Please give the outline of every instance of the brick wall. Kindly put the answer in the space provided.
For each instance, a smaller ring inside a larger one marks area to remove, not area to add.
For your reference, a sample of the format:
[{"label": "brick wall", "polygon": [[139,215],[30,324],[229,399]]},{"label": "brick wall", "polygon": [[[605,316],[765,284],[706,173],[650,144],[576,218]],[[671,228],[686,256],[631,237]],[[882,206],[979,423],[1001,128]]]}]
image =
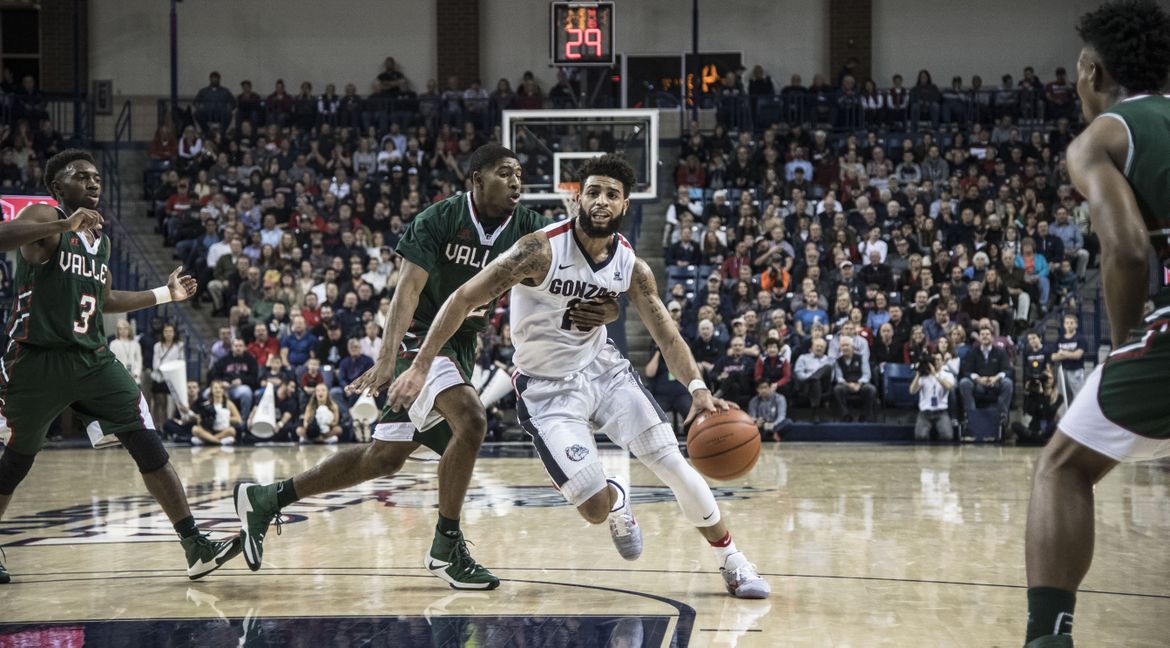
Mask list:
[{"label": "brick wall", "polygon": [[447,77],[454,75],[459,78],[460,87],[466,87],[473,81],[480,78],[479,57],[479,34],[480,30],[479,7],[479,0],[436,0],[437,55],[437,69],[439,85],[443,89]]},{"label": "brick wall", "polygon": [[[74,77],[78,74],[82,93],[89,93],[88,83],[87,0],[42,0],[40,20],[41,38],[41,86],[43,91],[51,93],[72,93],[74,89]],[[79,40],[75,41],[74,30],[75,11],[80,13]],[[74,50],[80,51],[80,69],[74,69]]]},{"label": "brick wall", "polygon": [[[829,82],[834,82],[838,73],[848,59],[855,57],[859,62],[855,75],[859,86],[863,80],[871,75],[872,49],[872,0],[830,0],[829,19],[829,54],[831,78]],[[883,80],[877,80],[879,86],[883,84]],[[884,81],[888,86],[888,79]]]}]

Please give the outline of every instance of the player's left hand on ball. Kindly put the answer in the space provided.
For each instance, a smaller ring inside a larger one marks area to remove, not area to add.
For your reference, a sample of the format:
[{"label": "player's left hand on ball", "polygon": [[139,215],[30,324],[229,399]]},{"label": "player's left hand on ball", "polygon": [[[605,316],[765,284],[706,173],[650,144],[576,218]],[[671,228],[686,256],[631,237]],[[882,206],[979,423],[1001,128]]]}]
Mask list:
[{"label": "player's left hand on ball", "polygon": [[584,332],[617,320],[620,310],[615,299],[601,299],[603,300],[582,301],[573,306],[569,312],[569,318],[573,325]]},{"label": "player's left hand on ball", "polygon": [[393,411],[409,408],[417,398],[425,382],[427,373],[420,370],[412,366],[395,379],[388,392],[387,403]]},{"label": "player's left hand on ball", "polygon": [[169,290],[173,301],[183,301],[189,298],[195,294],[198,286],[196,280],[189,275],[180,275],[184,266],[179,266],[170,274],[167,284]]}]

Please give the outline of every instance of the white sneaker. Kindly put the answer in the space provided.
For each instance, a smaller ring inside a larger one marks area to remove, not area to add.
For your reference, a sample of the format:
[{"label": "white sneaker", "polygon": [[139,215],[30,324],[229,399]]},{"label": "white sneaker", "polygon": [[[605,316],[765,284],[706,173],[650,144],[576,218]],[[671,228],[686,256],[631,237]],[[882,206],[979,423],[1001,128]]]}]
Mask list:
[{"label": "white sneaker", "polygon": [[738,551],[726,558],[724,565],[720,570],[729,593],[737,598],[746,599],[760,599],[767,598],[770,593],[770,586],[759,574],[755,565],[748,562],[743,553]]},{"label": "white sneaker", "polygon": [[610,513],[608,518],[612,539],[619,553],[624,559],[632,561],[640,557],[643,547],[643,539],[641,530],[633,513],[629,485],[621,477],[611,477],[606,480],[621,492],[624,502],[622,507]]},{"label": "white sneaker", "polygon": [[236,441],[234,437],[226,437],[221,440],[221,445],[226,446],[230,446],[234,445]]},{"label": "white sneaker", "polygon": [[203,439],[197,436],[192,436],[191,441],[191,446],[203,446],[205,442]]},{"label": "white sneaker", "polygon": [[336,444],[340,441],[338,436],[330,436],[325,439],[324,443],[328,445]]}]

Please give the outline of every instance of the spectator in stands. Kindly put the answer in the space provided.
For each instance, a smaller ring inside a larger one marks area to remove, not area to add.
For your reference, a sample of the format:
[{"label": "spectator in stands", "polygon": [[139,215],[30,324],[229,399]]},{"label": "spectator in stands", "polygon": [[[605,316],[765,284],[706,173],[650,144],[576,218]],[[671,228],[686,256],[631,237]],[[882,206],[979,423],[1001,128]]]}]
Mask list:
[{"label": "spectator in stands", "polygon": [[916,325],[911,328],[910,335],[904,346],[903,363],[915,365],[920,362],[923,356],[929,353],[929,343],[925,335],[923,325]]},{"label": "spectator in stands", "polygon": [[140,344],[132,334],[130,323],[125,318],[116,321],[116,332],[114,339],[110,341],[109,346],[110,350],[114,355],[126,368],[132,378],[136,383],[140,381],[143,367],[142,349]]},{"label": "spectator in stands", "polygon": [[268,365],[268,358],[273,355],[280,357],[280,344],[277,338],[269,336],[269,327],[263,323],[257,323],[254,328],[254,336],[252,342],[248,343],[247,348],[248,352],[255,358],[258,367],[262,367]]},{"label": "spectator in stands", "polygon": [[1021,243],[1021,254],[1015,258],[1013,266],[1024,269],[1024,277],[1027,284],[1035,286],[1038,290],[1038,298],[1041,312],[1046,314],[1049,304],[1050,291],[1049,268],[1047,260],[1043,255],[1035,252],[1035,241],[1030,237],[1025,237]]},{"label": "spectator in stands", "polygon": [[178,145],[169,125],[165,124],[159,125],[151,142],[148,155],[153,161],[161,163],[170,163],[174,161],[178,154]]},{"label": "spectator in stands", "polygon": [[360,341],[360,346],[361,352],[372,360],[376,360],[380,353],[383,343],[380,327],[372,320],[365,323],[364,327],[365,335]]},{"label": "spectator in stands", "polygon": [[872,415],[874,402],[877,392],[871,381],[869,362],[854,351],[854,338],[842,337],[840,341],[840,355],[835,361],[833,371],[833,392],[840,420],[851,422],[852,418],[848,413],[846,402],[848,398],[859,397],[862,402],[862,408],[858,420],[863,423]]},{"label": "spectator in stands", "polygon": [[[297,438],[295,432],[301,411],[295,379],[289,378],[274,377],[267,381],[269,389],[274,389],[274,403],[276,418],[274,427],[275,431],[270,441],[279,442],[293,441]],[[253,409],[251,416],[247,419],[247,429],[252,431],[257,412],[261,409],[258,407]],[[274,363],[279,368],[279,357],[273,356]]]},{"label": "spectator in stands", "polygon": [[207,134],[211,123],[216,123],[225,131],[231,121],[231,115],[235,104],[235,100],[230,91],[220,85],[221,78],[218,72],[212,71],[209,76],[209,85],[199,90],[194,101],[195,112],[194,114],[195,120],[203,131]]},{"label": "spectator in stands", "polygon": [[153,420],[167,420],[169,411],[167,404],[171,391],[165,376],[160,369],[163,365],[177,362],[185,364],[185,343],[180,338],[174,325],[168,322],[163,324],[159,338],[154,345],[152,356],[152,366],[151,409]]},{"label": "spectator in stands", "polygon": [[722,358],[727,347],[727,342],[722,342],[715,334],[715,325],[712,320],[703,318],[699,321],[697,327],[697,334],[690,346],[691,350],[702,373],[706,376],[710,375],[718,361]]},{"label": "spectator in stands", "polygon": [[777,391],[782,394],[788,393],[791,380],[791,350],[779,336],[767,338],[764,343],[764,353],[757,358],[753,375],[754,382],[758,383],[762,381],[770,382]]},{"label": "spectator in stands", "polygon": [[999,333],[998,322],[994,317],[991,301],[984,296],[983,284],[978,281],[972,281],[967,286],[967,294],[959,301],[959,318],[957,323],[971,329],[971,323],[980,321],[986,318],[991,320],[992,327],[997,337]]},{"label": "spectator in stands", "polygon": [[[675,378],[673,374],[664,367],[660,350],[655,348],[643,372],[649,382],[649,388],[656,401],[665,413],[669,413],[679,424],[688,415],[691,405],[692,398],[686,387]],[[680,427],[675,425],[676,432],[681,431]]]},{"label": "spectator in stands", "polygon": [[871,363],[877,374],[883,375],[887,363],[900,364],[904,362],[904,342],[895,338],[893,325],[888,322],[879,327],[878,336],[873,345],[870,352]]},{"label": "spectator in stands", "polygon": [[[1023,413],[1031,419],[1026,428],[1026,434],[1019,435],[1024,440],[1042,443],[1052,436],[1055,430],[1055,419],[1061,402],[1061,397],[1056,387],[1053,371],[1053,367],[1039,334],[1033,331],[1028,333],[1023,358],[1022,377],[1024,384]],[[1016,427],[1017,435],[1022,430]]]},{"label": "spectator in stands", "polygon": [[191,444],[196,445],[210,444],[215,445],[234,445],[238,432],[237,427],[242,424],[243,419],[239,410],[226,394],[225,384],[220,380],[212,380],[206,401],[199,407],[202,415],[199,422],[191,427]]},{"label": "spectator in stands", "polygon": [[340,408],[330,397],[328,388],[323,381],[315,386],[312,397],[308,401],[301,420],[301,425],[295,430],[301,444],[318,443],[334,444],[338,442],[343,432]]},{"label": "spectator in stands", "polygon": [[829,315],[824,309],[819,307],[819,295],[814,288],[806,291],[800,308],[795,313],[793,318],[797,335],[804,340],[809,337],[812,326],[819,323],[824,324],[829,323]]},{"label": "spectator in stands", "polygon": [[811,345],[811,352],[802,354],[798,357],[794,371],[798,393],[810,400],[813,412],[812,421],[819,424],[821,420],[819,412],[822,400],[829,392],[834,371],[834,361],[826,355],[826,342],[822,339],[814,339]]},{"label": "spectator in stands", "polygon": [[748,413],[755,422],[762,436],[779,442],[782,436],[791,425],[791,421],[787,419],[787,403],[784,396],[777,393],[773,383],[766,381],[760,381],[756,386],[756,395],[750,401],[748,408]]},{"label": "spectator in stands", "polygon": [[1056,78],[1044,86],[1045,114],[1046,119],[1071,118],[1076,98],[1075,86],[1068,81],[1065,67],[1059,67],[1055,69]]},{"label": "spectator in stands", "polygon": [[872,248],[869,252],[869,263],[862,267],[858,276],[858,280],[867,287],[874,286],[878,290],[884,292],[893,292],[896,288],[892,271],[880,259],[880,254],[878,250]]},{"label": "spectator in stands", "polygon": [[251,125],[262,125],[264,116],[263,109],[263,100],[253,89],[252,81],[244,80],[240,83],[241,92],[235,97],[237,128],[246,122]]},{"label": "spectator in stands", "polygon": [[[1005,248],[1002,252],[1002,269],[1004,283],[1012,300],[1014,309],[1013,314],[1015,322],[1021,326],[1026,325],[1030,318],[1029,314],[1032,301],[1032,291],[1039,292],[1039,282],[1032,283],[1028,282],[1026,272],[1012,248]],[[1009,228],[1010,232],[1015,228]]]},{"label": "spectator in stands", "polygon": [[318,341],[316,337],[307,330],[303,315],[293,316],[290,333],[282,338],[280,343],[282,359],[285,365],[295,368],[299,368],[305,365],[309,359]]},{"label": "spectator in stands", "polygon": [[1086,248],[1083,234],[1079,228],[1070,221],[1070,211],[1062,204],[1055,209],[1055,223],[1050,226],[1051,235],[1055,236],[1061,241],[1064,257],[1074,262],[1078,279],[1083,280],[1089,263],[1090,253]]},{"label": "spectator in stands", "polygon": [[1061,334],[1056,344],[1056,350],[1052,353],[1050,358],[1053,363],[1059,363],[1058,367],[1064,377],[1065,391],[1066,398],[1069,402],[1080,390],[1084,382],[1084,372],[1086,343],[1083,337],[1078,332],[1079,323],[1075,314],[1069,313],[1063,317]]},{"label": "spectator in stands", "polygon": [[956,323],[951,320],[948,304],[940,302],[936,306],[934,310],[935,315],[932,319],[926,320],[923,324],[923,330],[927,342],[931,344],[935,343],[938,339],[947,335]]},{"label": "spectator in stands", "polygon": [[754,359],[745,355],[745,340],[741,337],[733,337],[728,346],[726,354],[716,361],[711,372],[715,379],[714,384],[722,398],[736,403],[742,409],[746,409],[753,392]]},{"label": "spectator in stands", "polygon": [[693,240],[693,231],[689,228],[681,228],[680,233],[680,240],[669,247],[666,253],[666,265],[683,268],[694,265],[702,264],[702,254],[698,246]]},{"label": "spectator in stands", "polygon": [[919,409],[914,430],[915,440],[920,441],[930,441],[932,429],[940,440],[949,441],[954,439],[954,431],[949,410],[949,397],[955,383],[955,377],[946,369],[943,355],[938,354],[931,356],[926,356],[915,366],[915,375],[909,388],[910,394],[919,394]]},{"label": "spectator in stands", "polygon": [[186,384],[188,407],[184,407],[180,401],[176,400],[176,406],[174,414],[162,423],[162,434],[165,439],[181,443],[190,443],[192,436],[192,429],[200,420],[198,409],[201,402],[200,387],[198,381],[190,380]]},{"label": "spectator in stands", "polygon": [[222,358],[213,365],[208,374],[209,380],[225,382],[224,386],[231,398],[238,405],[241,417],[246,418],[251,413],[254,393],[259,381],[259,370],[255,358],[247,352],[247,346],[241,337],[232,340],[230,355]]},{"label": "spectator in stands", "polygon": [[1011,365],[1005,352],[993,344],[994,336],[991,326],[982,326],[979,330],[979,345],[966,354],[961,363],[959,387],[964,408],[969,418],[971,413],[976,407],[976,397],[987,396],[996,398],[1001,427],[1006,424],[1012,396]]}]

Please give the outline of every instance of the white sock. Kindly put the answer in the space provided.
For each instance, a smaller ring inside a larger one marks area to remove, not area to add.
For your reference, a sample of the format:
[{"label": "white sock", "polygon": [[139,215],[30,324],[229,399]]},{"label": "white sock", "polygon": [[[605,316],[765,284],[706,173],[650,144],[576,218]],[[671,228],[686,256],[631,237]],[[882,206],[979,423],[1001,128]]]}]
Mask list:
[{"label": "white sock", "polygon": [[722,540],[714,542],[710,542],[711,547],[715,552],[718,562],[721,567],[725,566],[728,558],[734,554],[739,553],[729,531]]}]

